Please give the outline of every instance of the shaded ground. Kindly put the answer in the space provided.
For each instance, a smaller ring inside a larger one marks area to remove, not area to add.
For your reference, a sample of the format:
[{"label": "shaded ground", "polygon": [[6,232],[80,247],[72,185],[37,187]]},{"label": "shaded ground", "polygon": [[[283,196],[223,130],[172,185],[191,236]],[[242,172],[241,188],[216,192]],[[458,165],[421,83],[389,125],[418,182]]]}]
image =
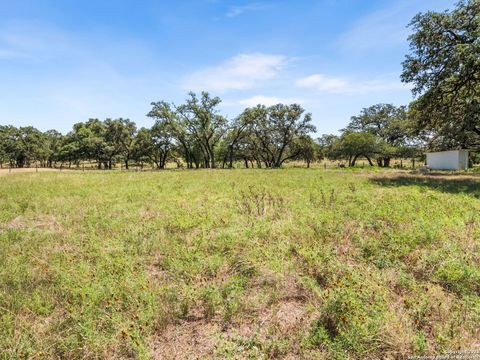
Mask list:
[{"label": "shaded ground", "polygon": [[381,176],[376,176],[371,178],[371,181],[382,186],[416,186],[453,194],[465,194],[476,198],[480,198],[480,176],[468,174],[461,175],[457,174],[433,173],[434,174],[423,175],[399,173],[388,173]]}]

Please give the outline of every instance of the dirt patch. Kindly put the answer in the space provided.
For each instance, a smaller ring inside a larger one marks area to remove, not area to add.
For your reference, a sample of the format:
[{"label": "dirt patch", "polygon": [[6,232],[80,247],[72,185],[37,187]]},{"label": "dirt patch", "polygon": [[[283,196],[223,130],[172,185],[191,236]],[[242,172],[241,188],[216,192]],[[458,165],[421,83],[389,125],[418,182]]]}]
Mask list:
[{"label": "dirt patch", "polygon": [[298,301],[288,301],[280,304],[278,308],[276,313],[272,317],[282,333],[288,333],[289,331],[296,330],[297,327],[302,324],[304,319],[306,315],[306,311],[303,304]]},{"label": "dirt patch", "polygon": [[[204,318],[202,309],[191,309],[189,316],[185,319],[169,325],[152,339],[151,354],[154,359],[192,359],[223,358],[227,353],[237,359],[251,358],[259,353],[252,353],[250,346],[256,347],[261,346],[261,352],[270,357],[288,358],[292,359],[300,357],[300,341],[292,341],[287,349],[277,350],[273,345],[271,350],[268,344],[274,344],[283,339],[299,339],[309,327],[312,320],[315,316],[308,308],[306,292],[293,276],[285,276],[281,278],[272,274],[264,274],[253,281],[252,286],[244,296],[242,300],[243,310],[227,323],[217,314],[212,318]],[[271,295],[265,297],[266,292]]]},{"label": "dirt patch", "polygon": [[177,324],[170,325],[153,341],[152,356],[155,359],[198,359],[211,358],[214,356],[218,335],[220,332],[220,328],[218,324],[204,319],[201,320],[187,321]]},{"label": "dirt patch", "polygon": [[25,229],[28,227],[25,221],[24,220],[23,216],[19,216],[11,221],[7,224],[5,225],[1,225],[0,228],[12,230],[18,230]]},{"label": "dirt patch", "polygon": [[0,224],[0,230],[27,230],[40,229],[47,230],[51,232],[59,232],[63,230],[63,228],[57,221],[55,216],[51,215],[37,215],[32,218],[22,216],[18,216],[6,224]]}]

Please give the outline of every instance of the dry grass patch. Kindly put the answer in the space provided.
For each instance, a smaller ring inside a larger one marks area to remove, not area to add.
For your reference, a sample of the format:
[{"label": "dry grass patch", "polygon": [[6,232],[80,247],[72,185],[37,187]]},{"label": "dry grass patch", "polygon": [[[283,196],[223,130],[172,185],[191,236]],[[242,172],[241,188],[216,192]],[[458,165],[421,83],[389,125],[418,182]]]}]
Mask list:
[{"label": "dry grass patch", "polygon": [[316,169],[252,170],[236,171],[171,171],[150,173],[104,172],[51,172],[5,176],[0,183],[0,353],[9,358],[127,359],[210,358],[349,359],[396,359],[403,355],[438,354],[454,348],[467,348],[478,342],[480,317],[480,265],[477,251],[480,247],[480,205],[478,198],[480,180],[475,177],[426,176],[397,171],[373,172]]}]

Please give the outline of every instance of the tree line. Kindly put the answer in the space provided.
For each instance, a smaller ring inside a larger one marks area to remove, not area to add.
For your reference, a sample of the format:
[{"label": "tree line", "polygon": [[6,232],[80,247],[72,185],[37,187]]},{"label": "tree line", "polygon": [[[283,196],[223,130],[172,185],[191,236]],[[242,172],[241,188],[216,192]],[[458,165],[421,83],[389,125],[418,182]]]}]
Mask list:
[{"label": "tree line", "polygon": [[209,93],[204,92],[199,96],[191,92],[186,101],[179,105],[163,101],[151,103],[152,108],[148,115],[154,122],[151,128],[138,128],[134,122],[128,119],[92,119],[74,125],[72,131],[65,135],[53,130],[42,132],[32,127],[0,126],[0,166],[23,167],[34,164],[46,167],[61,165],[78,166],[85,162],[94,162],[98,169],[110,169],[120,166],[128,170],[132,162],[163,170],[168,162],[176,163],[178,167],[195,168],[232,168],[236,163],[246,167],[279,168],[288,160],[302,160],[309,166],[313,162],[325,159],[344,161],[353,166],[360,157],[367,159],[370,165],[390,166],[390,158],[416,157],[418,144],[412,134],[405,107],[396,107],[390,104],[378,104],[364,110],[357,116],[353,116],[349,125],[343,130],[341,135],[324,135],[317,139],[311,137],[316,128],[311,124],[311,116],[299,104],[266,106],[260,105],[246,109],[230,122],[220,114],[218,107],[221,101],[219,97],[211,97]]},{"label": "tree line", "polygon": [[426,149],[443,150],[457,148],[480,149],[480,0],[462,0],[452,11],[419,13],[411,22],[410,51],[403,63],[402,81],[413,86],[414,100],[407,106],[395,106],[391,104],[375,104],[360,111],[338,135],[323,135],[316,139],[312,138],[315,128],[311,123],[312,117],[299,104],[266,106],[260,105],[247,109],[230,121],[218,111],[221,99],[203,91],[200,95],[191,92],[184,103],[178,105],[164,101],[154,102],[148,116],[154,121],[151,128],[138,128],[130,119],[92,119],[74,125],[72,131],[65,135],[53,130],[42,132],[32,127],[0,126],[0,166],[24,167],[36,164],[43,166],[54,166],[58,164],[78,165],[85,161],[94,162],[98,168],[111,169],[119,164],[127,170],[131,163],[148,164],[161,170],[170,162],[186,168],[230,168],[239,163],[246,167],[278,168],[289,160],[304,160],[307,165],[325,158],[342,161],[353,167],[360,157],[366,159],[370,165],[389,167],[393,158],[415,158]]},{"label": "tree line", "polygon": [[119,164],[127,170],[132,162],[150,165],[155,168],[164,169],[168,162],[174,162],[179,166],[190,168],[232,168],[235,162],[240,161],[247,167],[252,166],[278,168],[287,160],[303,158],[314,144],[310,134],[316,130],[311,123],[311,116],[298,104],[287,105],[279,104],[268,107],[261,105],[246,109],[231,122],[219,112],[220,98],[211,96],[205,91],[199,96],[191,92],[186,101],[179,105],[163,101],[152,103],[152,109],[147,115],[155,121],[151,128],[138,128],[134,122],[128,119],[92,119],[74,125],[72,131],[65,135],[53,130],[42,132],[32,127],[0,126],[0,166],[22,167],[30,166],[34,163],[43,166],[54,166],[59,163],[77,166],[86,161],[95,162],[98,169],[111,169]]}]

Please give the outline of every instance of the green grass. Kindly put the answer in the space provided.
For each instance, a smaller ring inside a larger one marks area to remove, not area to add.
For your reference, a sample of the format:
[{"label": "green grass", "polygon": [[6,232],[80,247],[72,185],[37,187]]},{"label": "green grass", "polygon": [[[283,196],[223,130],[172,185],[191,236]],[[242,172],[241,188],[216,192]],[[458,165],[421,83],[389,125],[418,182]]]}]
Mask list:
[{"label": "green grass", "polygon": [[319,169],[170,171],[152,173],[62,172],[15,174],[0,178],[0,359],[48,358],[189,358],[196,354],[202,358],[268,358],[290,356],[294,358],[331,359],[374,359],[412,354],[429,354],[472,347],[480,337],[480,182],[479,178],[425,177],[396,172],[326,171]]}]

